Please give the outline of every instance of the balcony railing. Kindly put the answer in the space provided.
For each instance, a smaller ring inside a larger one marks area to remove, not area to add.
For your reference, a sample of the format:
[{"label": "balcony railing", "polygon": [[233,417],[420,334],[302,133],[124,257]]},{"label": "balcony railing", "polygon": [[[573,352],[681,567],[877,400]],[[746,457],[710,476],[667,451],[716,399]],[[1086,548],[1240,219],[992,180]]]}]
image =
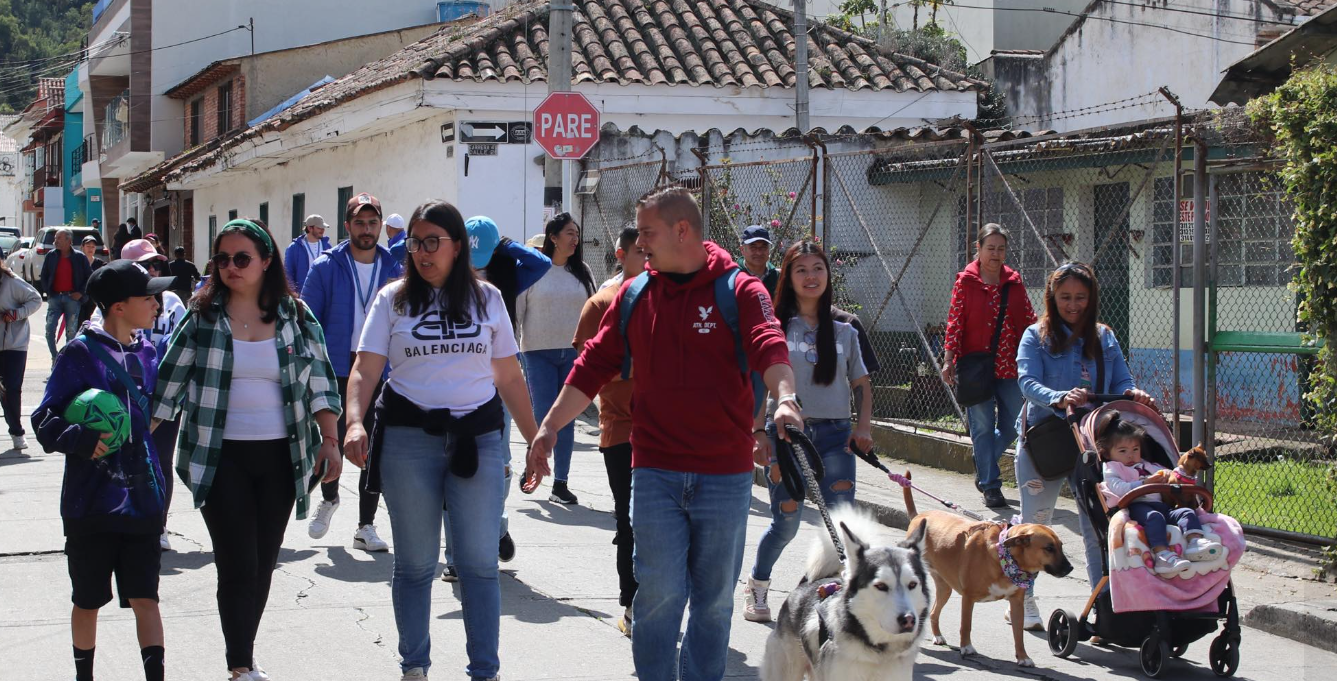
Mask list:
[{"label": "balcony railing", "polygon": [[102,135],[102,150],[106,150],[114,146],[128,137],[130,126],[130,93],[128,88],[117,96],[106,106],[104,124]]}]

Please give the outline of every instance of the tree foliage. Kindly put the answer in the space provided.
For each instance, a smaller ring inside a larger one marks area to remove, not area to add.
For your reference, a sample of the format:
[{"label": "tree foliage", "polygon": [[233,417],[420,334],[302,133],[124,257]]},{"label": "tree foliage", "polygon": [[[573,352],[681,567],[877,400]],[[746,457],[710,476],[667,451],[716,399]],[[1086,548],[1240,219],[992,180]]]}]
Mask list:
[{"label": "tree foliage", "polygon": [[0,112],[19,111],[31,102],[35,94],[38,77],[64,77],[72,70],[83,40],[91,24],[92,2],[77,0],[0,0]]}]

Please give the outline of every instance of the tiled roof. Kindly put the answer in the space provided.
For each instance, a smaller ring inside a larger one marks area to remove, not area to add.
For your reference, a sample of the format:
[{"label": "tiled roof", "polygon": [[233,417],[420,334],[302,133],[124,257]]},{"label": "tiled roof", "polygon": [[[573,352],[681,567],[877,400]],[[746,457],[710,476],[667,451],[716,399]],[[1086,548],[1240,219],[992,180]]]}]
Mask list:
[{"label": "tiled roof", "polygon": [[1337,5],[1337,0],[1289,0],[1288,4],[1296,8],[1298,14],[1305,16],[1314,16],[1323,12]]},{"label": "tiled roof", "polygon": [[[794,87],[796,80],[792,12],[757,0],[574,0],[573,83],[733,87]],[[549,40],[547,33],[550,0],[527,0],[512,5],[483,20],[451,22],[432,35],[385,58],[369,64],[316,91],[282,113],[227,140],[215,153],[170,159],[127,183],[141,184],[152,176],[168,180],[213,165],[228,148],[269,131],[281,130],[354,99],[415,78],[484,82],[546,83]],[[880,48],[874,42],[815,22],[809,33],[809,87],[817,88],[899,92],[972,91],[982,89],[985,83],[912,57]]]}]

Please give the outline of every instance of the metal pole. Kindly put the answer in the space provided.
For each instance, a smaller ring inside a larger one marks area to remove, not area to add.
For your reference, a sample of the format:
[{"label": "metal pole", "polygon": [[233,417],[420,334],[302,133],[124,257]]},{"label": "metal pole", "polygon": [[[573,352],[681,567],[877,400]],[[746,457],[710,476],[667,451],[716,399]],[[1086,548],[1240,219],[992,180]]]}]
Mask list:
[{"label": "metal pole", "polygon": [[794,0],[795,12],[795,26],[794,30],[796,73],[796,126],[800,134],[806,134],[809,129],[809,90],[808,73],[809,69],[808,58],[806,0]]},{"label": "metal pole", "polygon": [[[550,6],[549,23],[548,88],[549,93],[571,91],[572,55],[573,6],[569,0],[556,0]],[[570,162],[546,158],[545,163],[545,185],[549,195],[557,193],[562,203],[562,211],[572,211],[571,196],[573,184]],[[560,188],[560,192],[554,192],[553,188]]]},{"label": "metal pole", "polygon": [[1207,198],[1208,181],[1214,196],[1216,189],[1215,178],[1207,178],[1207,147],[1201,140],[1195,140],[1194,234],[1193,285],[1193,362],[1192,366],[1193,394],[1193,443],[1200,443],[1204,432],[1205,398],[1205,367],[1203,361],[1205,350],[1206,294],[1206,213],[1210,206],[1216,204],[1215,199],[1208,205]]},{"label": "metal pole", "polygon": [[1172,241],[1172,289],[1173,311],[1172,338],[1172,421],[1177,442],[1179,438],[1181,405],[1179,393],[1180,379],[1180,240],[1179,206],[1182,178],[1183,137],[1182,128],[1182,105],[1178,98],[1166,87],[1161,87],[1158,92],[1176,107],[1175,130],[1174,198],[1174,231]]}]

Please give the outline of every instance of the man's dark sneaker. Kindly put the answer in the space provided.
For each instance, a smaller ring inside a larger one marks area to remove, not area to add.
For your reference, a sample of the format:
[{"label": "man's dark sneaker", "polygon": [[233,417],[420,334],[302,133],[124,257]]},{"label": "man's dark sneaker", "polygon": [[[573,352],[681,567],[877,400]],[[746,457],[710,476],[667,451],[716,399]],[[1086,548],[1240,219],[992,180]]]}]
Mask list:
[{"label": "man's dark sneaker", "polygon": [[577,497],[568,488],[566,481],[554,481],[549,499],[550,501],[568,505],[574,505],[578,503]]},{"label": "man's dark sneaker", "polygon": [[986,507],[993,508],[1006,508],[1009,506],[1008,502],[1004,497],[1000,489],[991,489],[985,491],[983,496]]},{"label": "man's dark sneaker", "polygon": [[458,574],[455,567],[448,565],[443,571],[441,579],[446,582],[458,582]]},{"label": "man's dark sneaker", "polygon": [[516,549],[514,542],[508,532],[500,538],[499,545],[499,553],[498,557],[501,562],[509,562],[514,558]]}]

